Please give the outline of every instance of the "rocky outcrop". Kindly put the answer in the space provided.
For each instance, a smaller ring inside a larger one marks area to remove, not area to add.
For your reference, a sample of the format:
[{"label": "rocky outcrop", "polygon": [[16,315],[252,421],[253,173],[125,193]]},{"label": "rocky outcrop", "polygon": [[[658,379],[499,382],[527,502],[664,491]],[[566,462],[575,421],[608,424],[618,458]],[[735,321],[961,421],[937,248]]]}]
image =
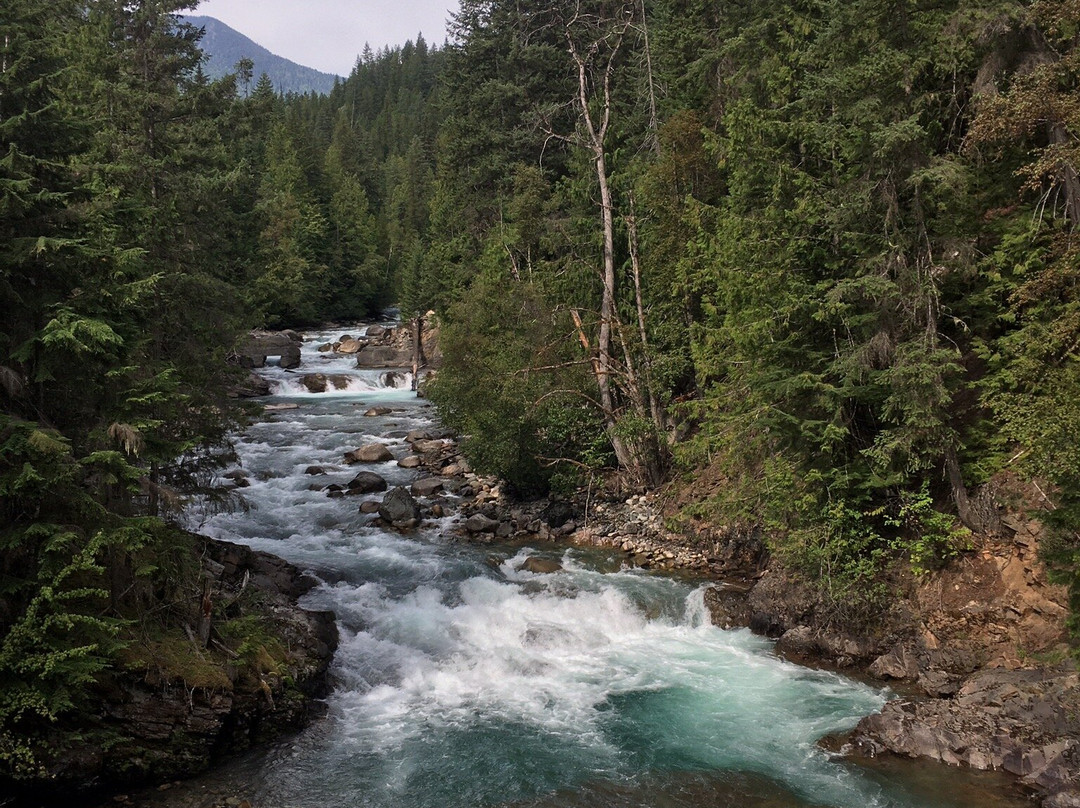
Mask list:
[{"label": "rocky outcrop", "polygon": [[358,367],[370,369],[393,369],[412,368],[418,373],[433,371],[441,365],[442,356],[438,344],[438,326],[433,313],[428,313],[422,319],[420,338],[417,342],[414,323],[403,323],[399,328],[388,328],[381,326],[369,326],[356,354]]},{"label": "rocky outcrop", "polygon": [[[123,667],[99,682],[96,708],[85,712],[89,723],[79,728],[78,740],[53,744],[42,780],[24,784],[35,802],[76,792],[106,791],[193,775],[224,757],[296,730],[321,712],[319,698],[327,693],[327,671],[338,642],[333,613],[305,611],[296,603],[315,583],[284,560],[240,546],[197,537],[203,555],[203,591],[198,620],[174,631],[147,625],[123,654]],[[18,795],[15,785],[0,783],[0,793]]]},{"label": "rocky outcrop", "polygon": [[965,765],[979,770],[994,769],[1008,771],[1044,794],[1044,806],[1068,806],[1080,803],[1080,674],[1066,670],[1010,670],[982,669],[966,679],[951,699],[895,700],[886,705],[881,712],[861,720],[851,739],[856,749],[871,756],[887,752],[915,758],[925,758],[953,765]]},{"label": "rocky outcrop", "polygon": [[268,357],[280,357],[280,367],[288,369],[299,367],[301,360],[301,346],[304,338],[298,333],[290,330],[276,332],[257,330],[248,333],[236,347],[234,353],[240,366],[248,368],[259,368],[265,366]]}]

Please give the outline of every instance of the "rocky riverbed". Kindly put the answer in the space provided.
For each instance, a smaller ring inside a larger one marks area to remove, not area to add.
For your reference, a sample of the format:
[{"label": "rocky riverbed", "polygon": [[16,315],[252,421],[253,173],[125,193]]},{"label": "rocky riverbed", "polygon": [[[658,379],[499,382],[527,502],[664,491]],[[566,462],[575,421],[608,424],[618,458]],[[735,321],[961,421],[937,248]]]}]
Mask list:
[{"label": "rocky riverbed", "polygon": [[414,486],[422,514],[443,516],[451,506],[439,493],[454,492],[458,515],[453,528],[462,540],[473,542],[556,542],[607,549],[619,553],[625,565],[697,575],[718,581],[706,599],[716,623],[723,627],[747,626],[777,639],[777,653],[800,663],[826,665],[893,683],[907,694],[861,722],[843,748],[847,754],[872,756],[889,753],[973,768],[1003,770],[1021,778],[1048,808],[1080,807],[1080,681],[1065,644],[1066,592],[1049,583],[1037,553],[1042,529],[1037,521],[1007,519],[1008,536],[976,539],[972,550],[945,569],[898,580],[900,595],[873,624],[849,625],[824,610],[812,590],[770,560],[760,534],[710,530],[701,526],[675,531],[667,529],[665,515],[655,497],[640,495],[617,501],[515,503],[505,496],[497,482],[471,473],[454,440],[442,435],[412,435],[417,466],[432,476]]},{"label": "rocky riverbed", "polygon": [[[703,523],[674,523],[672,510],[655,496],[521,502],[509,498],[498,481],[473,472],[451,433],[429,426],[383,431],[380,439],[340,447],[338,458],[301,466],[310,492],[335,500],[354,500],[369,529],[407,535],[435,529],[460,541],[497,548],[489,563],[504,570],[507,547],[598,547],[621,565],[693,576],[712,583],[704,597],[714,623],[725,628],[745,626],[777,640],[776,653],[800,663],[834,668],[870,680],[891,682],[902,695],[830,747],[854,758],[896,755],[979,769],[996,769],[1014,774],[1050,808],[1080,806],[1076,758],[1078,677],[1064,650],[1065,592],[1049,584],[1038,558],[1039,523],[1011,520],[1008,535],[977,539],[972,550],[947,569],[897,580],[898,597],[873,625],[848,623],[822,607],[815,594],[768,556],[764,537],[753,531],[722,530]],[[310,710],[310,702],[292,702],[274,688],[294,678],[260,676],[255,689],[212,704],[151,720],[146,735],[187,735],[191,720],[196,723],[189,769],[201,766],[220,752],[239,749],[276,731],[296,726]],[[220,593],[241,592],[258,576],[284,615],[295,609],[295,574],[248,550],[214,544],[206,568]],[[333,643],[327,615],[290,617],[298,649],[305,645],[302,635],[317,639],[296,663],[305,694],[319,691]],[[335,376],[328,363],[326,374],[297,369],[300,390],[316,395],[348,390],[356,379]],[[562,569],[554,553],[530,554],[515,562],[517,571],[542,576]],[[338,362],[362,352],[343,335],[318,349]],[[391,422],[399,415],[391,402],[367,408],[360,415]],[[405,342],[377,331],[366,342],[403,351]],[[231,477],[238,489],[249,483],[242,469]],[[415,407],[402,408],[401,420],[415,420]],[[241,797],[222,797],[212,804],[239,804]],[[303,406],[278,402],[267,410]],[[399,380],[382,380],[386,386],[399,387]]]}]

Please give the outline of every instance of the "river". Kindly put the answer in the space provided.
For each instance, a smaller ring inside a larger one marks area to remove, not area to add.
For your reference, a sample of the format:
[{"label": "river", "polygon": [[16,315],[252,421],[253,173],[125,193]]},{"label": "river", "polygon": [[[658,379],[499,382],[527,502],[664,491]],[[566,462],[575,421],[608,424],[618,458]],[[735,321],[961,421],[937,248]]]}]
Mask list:
[{"label": "river", "polygon": [[[193,529],[276,554],[313,573],[322,583],[305,598],[306,607],[335,611],[341,634],[327,716],[295,740],[231,764],[194,788],[240,793],[258,808],[453,808],[471,806],[831,806],[850,808],[958,808],[1021,805],[1004,796],[1004,780],[932,766],[866,767],[832,756],[817,745],[820,737],[848,730],[890,696],[884,689],[785,662],[774,655],[772,643],[745,630],[726,631],[709,624],[699,582],[615,567],[596,553],[563,548],[477,547],[450,538],[447,517],[406,535],[380,529],[357,510],[362,497],[330,498],[312,485],[348,481],[356,472],[341,463],[343,452],[374,440],[386,442],[398,459],[410,451],[400,434],[433,425],[434,411],[411,391],[407,374],[386,385],[383,372],[357,369],[352,358],[318,353],[315,347],[336,334],[308,334],[301,371],[347,374],[348,389],[310,394],[294,374],[271,365],[260,371],[274,386],[269,402],[299,407],[270,411],[237,440],[249,510],[192,516]],[[565,569],[545,576],[517,570],[522,560],[535,552],[559,557]],[[369,467],[394,485],[411,481],[416,474],[390,462]],[[304,472],[312,464],[334,469],[317,478]],[[392,408],[388,416],[364,416],[375,405]]]}]

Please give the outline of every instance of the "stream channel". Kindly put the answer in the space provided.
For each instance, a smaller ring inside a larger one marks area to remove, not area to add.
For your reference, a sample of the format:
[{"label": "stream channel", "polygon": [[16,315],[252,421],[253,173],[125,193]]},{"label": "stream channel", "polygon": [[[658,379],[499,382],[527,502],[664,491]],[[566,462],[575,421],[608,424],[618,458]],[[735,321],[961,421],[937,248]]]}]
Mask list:
[{"label": "stream channel", "polygon": [[[434,426],[434,410],[411,391],[407,374],[386,387],[383,371],[357,369],[354,358],[317,352],[336,333],[308,334],[298,374],[271,365],[260,371],[275,390],[266,403],[297,403],[299,408],[270,411],[238,438],[239,456],[252,484],[241,491],[251,507],[248,511],[192,516],[192,529],[274,553],[311,572],[322,583],[305,597],[304,606],[336,612],[341,636],[326,717],[286,743],[225,764],[221,771],[155,796],[157,806],[211,804],[213,795],[236,794],[259,808],[461,808],[477,806],[832,806],[848,808],[1011,808],[1022,804],[1004,779],[929,764],[893,763],[859,764],[832,756],[816,743],[826,734],[844,732],[890,697],[885,689],[779,660],[770,641],[743,630],[724,631],[709,623],[700,582],[636,570],[621,570],[613,557],[561,547],[473,546],[450,536],[451,515],[405,535],[376,527],[357,510],[362,497],[330,498],[312,484],[346,483],[358,470],[341,464],[343,452],[379,439],[400,459],[410,451],[405,440],[386,436]],[[348,389],[310,394],[299,381],[306,371],[349,375]],[[516,569],[530,553],[558,558],[565,569],[545,576]],[[417,474],[391,462],[366,466],[394,484],[408,484]],[[304,472],[311,464],[337,469],[315,478]],[[373,405],[393,408],[385,417],[364,417]]]}]

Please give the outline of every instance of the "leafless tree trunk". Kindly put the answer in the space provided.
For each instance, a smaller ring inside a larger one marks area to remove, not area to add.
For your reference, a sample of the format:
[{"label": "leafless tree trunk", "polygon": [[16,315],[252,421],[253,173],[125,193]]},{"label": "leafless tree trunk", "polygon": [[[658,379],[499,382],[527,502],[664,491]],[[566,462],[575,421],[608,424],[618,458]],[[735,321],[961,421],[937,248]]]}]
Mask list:
[{"label": "leafless tree trunk", "polygon": [[[575,29],[583,19],[579,2],[574,13],[564,24],[563,29],[568,51],[576,69],[577,81],[576,105],[584,134],[582,145],[590,151],[600,192],[601,221],[603,241],[602,272],[602,291],[597,349],[598,359],[596,371],[600,400],[612,444],[620,464],[631,469],[636,465],[633,456],[624,442],[616,433],[616,409],[612,386],[614,367],[612,348],[612,328],[614,315],[616,286],[613,201],[605,152],[612,111],[611,84],[618,54],[633,17],[631,13],[620,19],[602,21],[594,39],[583,48],[575,38]],[[594,79],[599,97],[596,112],[591,107],[590,91]]]}]

